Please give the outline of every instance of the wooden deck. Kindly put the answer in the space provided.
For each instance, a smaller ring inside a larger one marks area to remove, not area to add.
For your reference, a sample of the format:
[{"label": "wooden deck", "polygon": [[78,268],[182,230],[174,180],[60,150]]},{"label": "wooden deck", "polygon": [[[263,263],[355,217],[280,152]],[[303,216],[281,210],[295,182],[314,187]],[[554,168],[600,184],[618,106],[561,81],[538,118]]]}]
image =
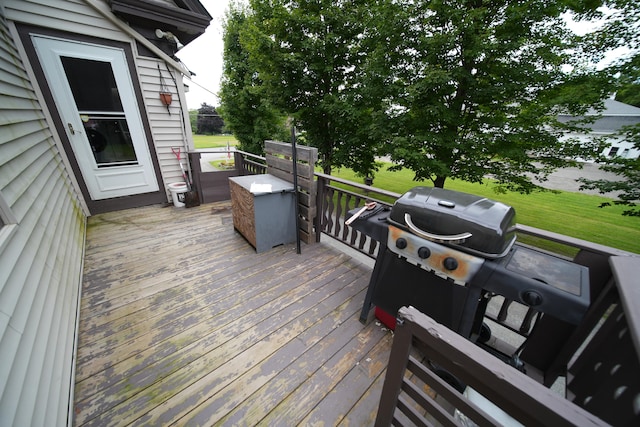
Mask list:
[{"label": "wooden deck", "polygon": [[297,256],[294,245],[281,246],[259,254],[233,229],[230,202],[221,202],[188,209],[155,206],[93,216],[89,220],[85,258],[74,405],[76,425],[266,425],[270,426],[313,425],[373,425],[392,340],[391,334],[373,321],[365,327],[358,320],[371,269],[326,244],[302,245],[302,254]]}]

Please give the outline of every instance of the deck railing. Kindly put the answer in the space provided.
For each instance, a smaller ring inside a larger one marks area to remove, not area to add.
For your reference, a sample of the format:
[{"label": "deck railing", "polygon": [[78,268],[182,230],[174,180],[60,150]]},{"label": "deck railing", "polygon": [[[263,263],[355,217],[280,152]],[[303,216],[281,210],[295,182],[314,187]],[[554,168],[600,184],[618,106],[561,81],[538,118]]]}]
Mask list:
[{"label": "deck railing", "polygon": [[481,349],[412,307],[402,307],[398,315],[398,322],[386,374],[375,425],[382,427],[392,425],[455,425],[470,426],[516,425],[515,421],[527,426],[604,426],[609,425],[587,411],[560,397],[552,391],[533,381],[518,371],[489,356]]},{"label": "deck railing", "polygon": [[254,154],[238,150],[234,152],[234,161],[239,175],[246,175],[265,174],[267,169],[266,161],[265,157],[254,155]]},{"label": "deck railing", "polygon": [[360,184],[321,173],[314,174],[318,180],[318,211],[317,226],[323,233],[336,239],[358,251],[375,259],[380,243],[344,224],[348,217],[348,211],[363,206],[366,202],[373,201],[385,206],[391,207],[395,199],[400,198],[400,194]]},{"label": "deck railing", "polygon": [[[640,257],[635,254],[526,226],[517,225],[518,237],[532,236],[570,248],[572,262],[589,267],[591,304],[582,322],[575,327],[511,300],[494,295],[486,311],[485,320],[494,328],[501,328],[500,334],[515,334],[515,344],[507,344],[500,339],[483,344],[486,351],[478,362],[494,363],[495,358],[489,352],[506,356],[513,355],[517,351],[526,368],[526,375],[547,387],[557,384],[558,379],[566,381],[566,399],[613,424],[640,425],[640,356],[640,306],[637,296],[637,279],[640,275]],[[377,257],[380,243],[344,224],[350,210],[363,206],[366,201],[373,201],[389,207],[401,195],[317,172],[317,214],[315,220],[315,229],[373,258]],[[236,157],[236,169],[250,173],[259,173],[261,166],[251,164],[252,160],[244,157]],[[510,399],[510,393],[506,393],[493,403],[504,408],[520,404]],[[547,410],[556,410],[552,404]],[[622,338],[611,340],[612,335]],[[533,406],[524,410],[535,411]]]}]

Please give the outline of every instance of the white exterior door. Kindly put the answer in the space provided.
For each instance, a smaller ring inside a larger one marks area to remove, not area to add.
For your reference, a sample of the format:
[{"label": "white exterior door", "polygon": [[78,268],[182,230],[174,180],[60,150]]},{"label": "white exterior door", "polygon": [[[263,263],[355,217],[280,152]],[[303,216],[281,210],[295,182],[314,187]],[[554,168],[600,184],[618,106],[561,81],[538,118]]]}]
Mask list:
[{"label": "white exterior door", "polygon": [[92,200],[99,200],[158,191],[158,185],[124,51],[118,48],[65,40],[43,36],[32,36],[34,45],[73,151]]}]

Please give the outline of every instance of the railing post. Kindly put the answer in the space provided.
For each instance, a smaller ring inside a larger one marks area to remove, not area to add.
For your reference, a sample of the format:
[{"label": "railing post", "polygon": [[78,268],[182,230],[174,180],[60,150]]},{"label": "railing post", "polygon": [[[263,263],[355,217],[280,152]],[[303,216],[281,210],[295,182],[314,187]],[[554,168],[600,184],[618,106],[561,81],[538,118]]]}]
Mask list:
[{"label": "railing post", "polygon": [[413,335],[410,325],[405,323],[403,319],[399,319],[394,335],[393,342],[381,393],[375,424],[376,427],[384,427],[392,425],[395,411],[402,386],[405,372],[407,368],[410,352],[411,352]]},{"label": "railing post", "polygon": [[237,171],[239,175],[245,175],[244,170],[244,159],[241,153],[237,151],[234,151],[234,167],[236,171]]},{"label": "railing post", "polygon": [[201,153],[196,151],[188,153],[191,172],[192,186],[196,188],[198,193],[199,200],[202,201],[204,200],[203,193],[201,178],[202,171],[201,168]]},{"label": "railing post", "polygon": [[315,224],[314,225],[316,232],[316,242],[320,242],[322,232],[324,226],[323,222],[324,214],[324,197],[326,189],[327,184],[327,180],[322,177],[318,177],[317,181],[316,204],[316,216],[314,220]]}]

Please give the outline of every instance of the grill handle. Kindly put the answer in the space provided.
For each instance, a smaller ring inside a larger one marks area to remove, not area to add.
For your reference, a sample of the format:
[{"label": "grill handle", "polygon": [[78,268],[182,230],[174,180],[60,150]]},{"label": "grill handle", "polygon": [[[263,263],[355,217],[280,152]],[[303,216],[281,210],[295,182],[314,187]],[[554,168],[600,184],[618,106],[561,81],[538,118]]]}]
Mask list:
[{"label": "grill handle", "polygon": [[411,231],[418,236],[428,240],[440,243],[463,243],[467,239],[472,237],[472,233],[468,232],[458,234],[454,235],[440,235],[434,234],[424,231],[420,229],[412,222],[411,217],[409,213],[405,213],[404,218],[406,224]]}]

